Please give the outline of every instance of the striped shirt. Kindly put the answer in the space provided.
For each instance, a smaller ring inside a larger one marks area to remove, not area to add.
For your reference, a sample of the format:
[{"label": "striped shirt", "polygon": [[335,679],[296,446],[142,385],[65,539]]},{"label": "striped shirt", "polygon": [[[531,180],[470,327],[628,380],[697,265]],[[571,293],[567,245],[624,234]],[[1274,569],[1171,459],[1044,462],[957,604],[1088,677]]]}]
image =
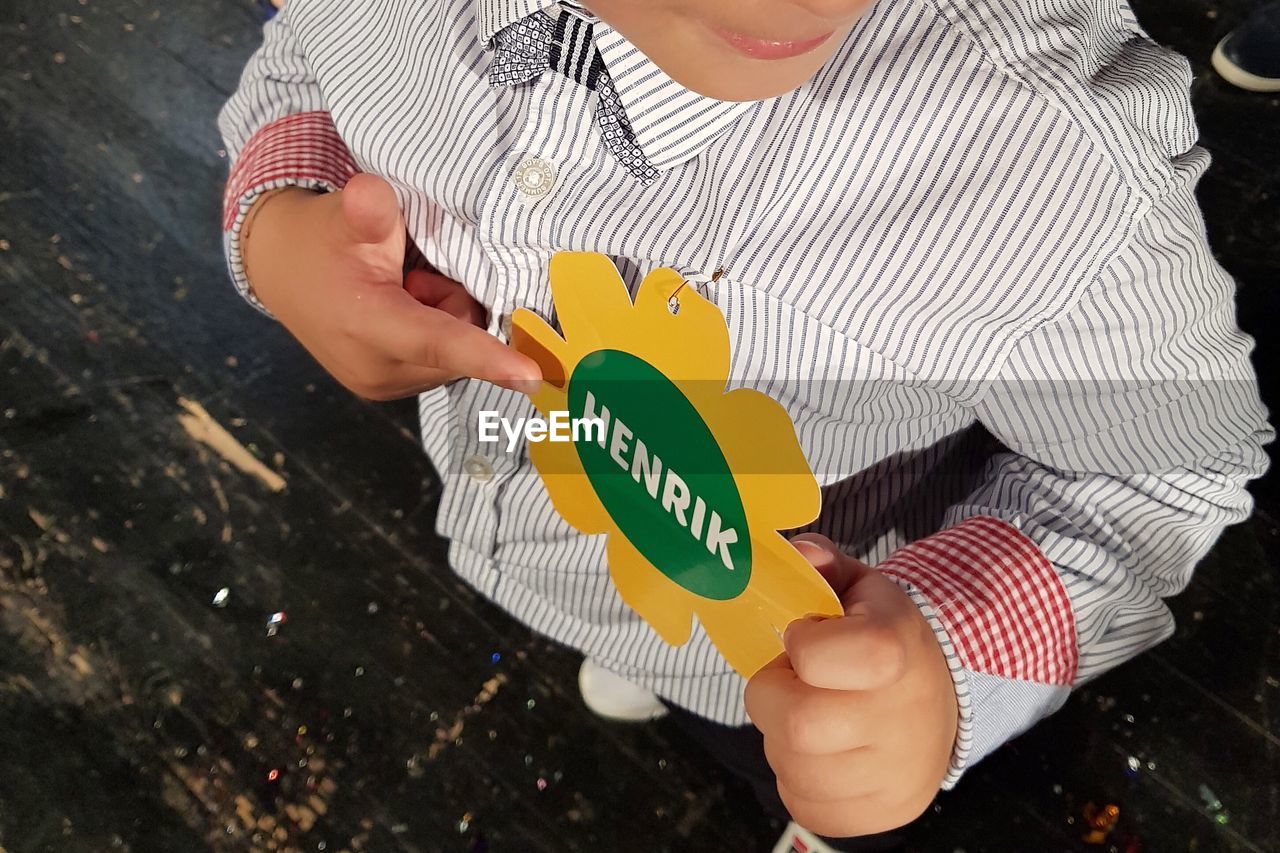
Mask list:
[{"label": "striped shirt", "polygon": [[[625,115],[626,130],[657,178],[639,178],[598,118],[599,92],[552,68],[517,83],[490,82],[503,31],[543,9],[541,0],[443,0],[433,3],[352,4],[338,0],[289,0],[220,118],[232,163],[224,224],[230,271],[247,297],[238,230],[256,195],[284,185],[336,190],[357,170],[383,175],[397,190],[413,244],[428,264],[463,284],[491,313],[490,333],[505,339],[510,311],[523,306],[551,318],[547,260],[560,249],[609,254],[631,287],[656,266],[676,268],[725,314],[732,344],[730,385],[757,388],[784,404],[825,494],[817,529],[900,582],[929,619],[950,663],[962,714],[948,785],[970,764],[1062,704],[1071,688],[1168,637],[1174,625],[1163,599],[1180,591],[1223,527],[1250,514],[1246,482],[1266,469],[1262,447],[1271,436],[1248,357],[1253,343],[1236,328],[1232,282],[1209,252],[1193,190],[1209,159],[1196,145],[1186,61],[1150,42],[1124,0],[909,0],[874,5],[813,80],[791,93],[761,102],[725,103],[685,90],[601,20],[590,34]],[[477,412],[492,409],[511,419],[534,414],[524,396],[466,380],[420,396],[422,440],[445,485],[437,523],[459,576],[525,623],[676,703],[723,723],[744,723],[743,685],[697,628],[687,645],[669,648],[618,599],[609,582],[601,538],[579,535],[555,513],[522,447],[510,455],[478,441]]]}]

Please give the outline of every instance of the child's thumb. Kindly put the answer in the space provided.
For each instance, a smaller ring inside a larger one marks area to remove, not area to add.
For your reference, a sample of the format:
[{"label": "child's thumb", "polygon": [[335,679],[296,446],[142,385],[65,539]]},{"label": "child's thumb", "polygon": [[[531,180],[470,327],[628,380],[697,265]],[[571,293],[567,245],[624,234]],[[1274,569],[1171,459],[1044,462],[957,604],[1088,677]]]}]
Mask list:
[{"label": "child's thumb", "polygon": [[804,533],[790,540],[792,545],[814,566],[832,588],[836,594],[842,598],[871,569],[867,565],[845,554],[827,537],[812,533]]},{"label": "child's thumb", "polygon": [[378,176],[362,173],[352,177],[340,193],[344,227],[351,240],[360,243],[379,243],[394,236],[404,228],[398,200],[390,184]]}]

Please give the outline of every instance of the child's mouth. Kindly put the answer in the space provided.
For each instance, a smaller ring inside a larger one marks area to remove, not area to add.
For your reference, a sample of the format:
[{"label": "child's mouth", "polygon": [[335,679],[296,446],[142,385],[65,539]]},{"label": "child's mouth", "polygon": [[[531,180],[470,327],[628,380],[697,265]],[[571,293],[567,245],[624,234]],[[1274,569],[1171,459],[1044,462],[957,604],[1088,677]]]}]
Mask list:
[{"label": "child's mouth", "polygon": [[833,31],[817,37],[803,40],[781,41],[756,38],[711,25],[710,29],[737,51],[751,58],[766,60],[777,60],[795,57],[810,52],[831,38]]}]

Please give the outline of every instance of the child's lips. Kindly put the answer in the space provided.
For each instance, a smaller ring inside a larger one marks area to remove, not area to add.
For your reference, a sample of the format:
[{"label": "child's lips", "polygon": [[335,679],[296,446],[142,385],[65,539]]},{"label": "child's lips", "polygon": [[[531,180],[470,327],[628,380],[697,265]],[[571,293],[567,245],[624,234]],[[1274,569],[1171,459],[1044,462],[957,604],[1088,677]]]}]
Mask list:
[{"label": "child's lips", "polygon": [[829,32],[814,38],[799,40],[772,40],[756,38],[714,26],[711,29],[735,50],[751,58],[767,60],[777,60],[795,57],[810,52],[830,39],[835,32]]}]

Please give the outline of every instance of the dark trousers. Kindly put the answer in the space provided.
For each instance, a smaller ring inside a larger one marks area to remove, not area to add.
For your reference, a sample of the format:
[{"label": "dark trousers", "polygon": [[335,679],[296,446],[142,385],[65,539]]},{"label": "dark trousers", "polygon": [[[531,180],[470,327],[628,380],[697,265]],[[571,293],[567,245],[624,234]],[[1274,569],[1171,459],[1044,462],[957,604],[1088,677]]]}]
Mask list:
[{"label": "dark trousers", "polygon": [[[668,704],[671,719],[694,741],[730,772],[750,785],[762,807],[769,813],[783,820],[791,820],[777,792],[774,774],[765,757],[763,746],[763,736],[754,726],[730,727],[713,722],[672,705]],[[891,851],[900,849],[904,839],[898,831],[869,836],[823,840],[834,849],[851,853],[870,853],[874,851]]]}]

